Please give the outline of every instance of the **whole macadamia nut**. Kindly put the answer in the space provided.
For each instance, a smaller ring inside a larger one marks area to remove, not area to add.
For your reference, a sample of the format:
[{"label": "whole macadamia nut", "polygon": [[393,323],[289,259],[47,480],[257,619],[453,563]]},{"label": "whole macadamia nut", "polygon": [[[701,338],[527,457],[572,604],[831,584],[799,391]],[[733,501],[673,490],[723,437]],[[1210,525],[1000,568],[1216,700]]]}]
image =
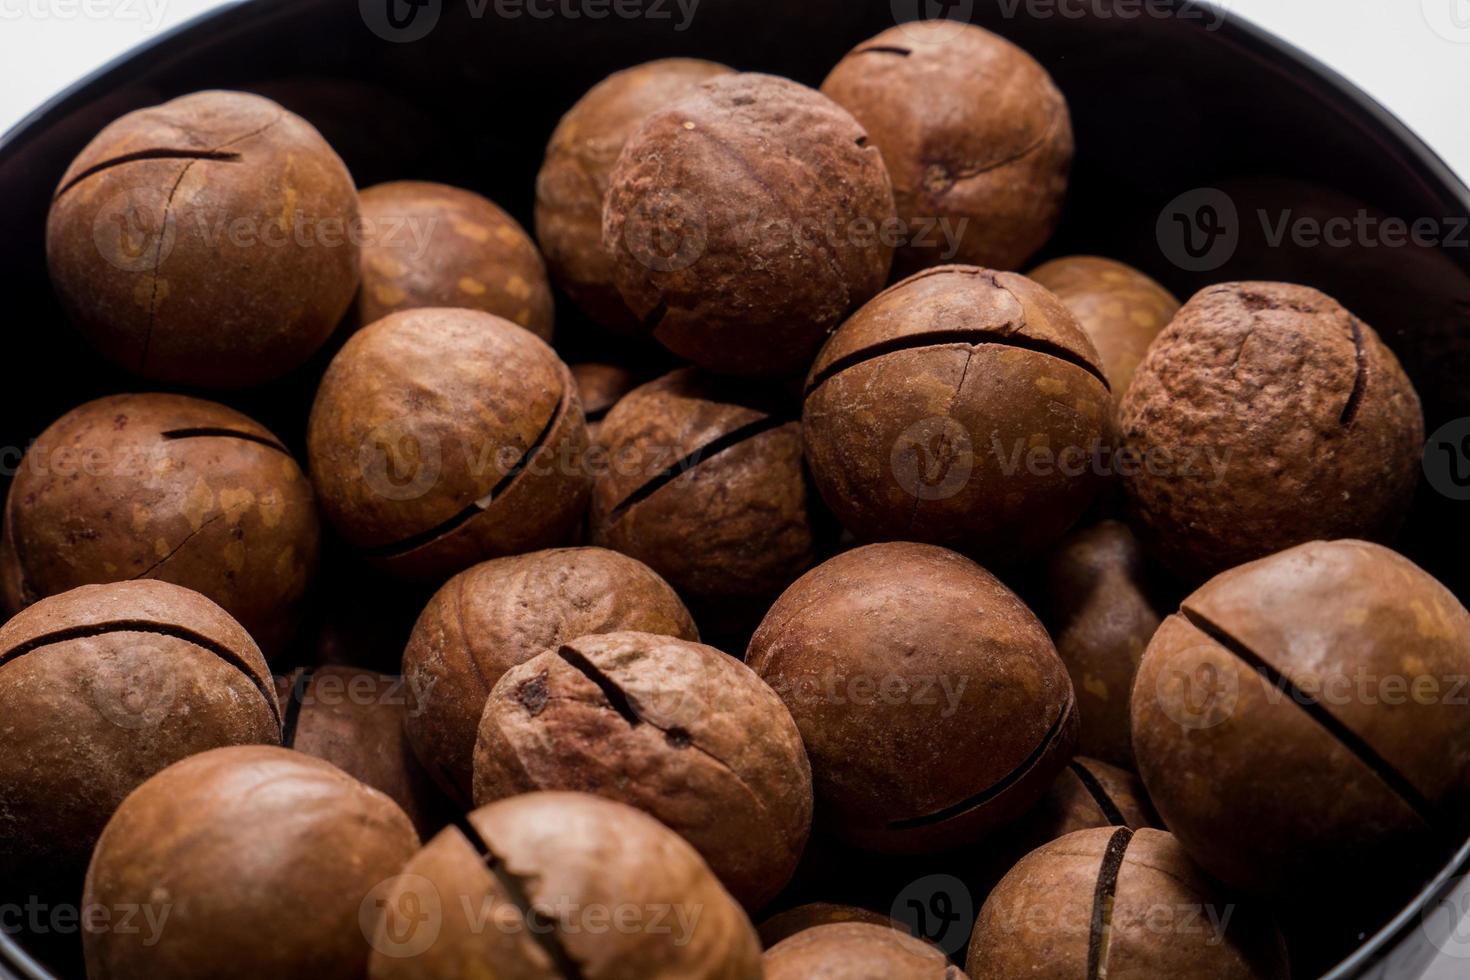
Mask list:
[{"label": "whole macadamia nut", "polygon": [[265,382],[298,366],[325,342],[348,308],[359,281],[358,202],[352,178],[338,156],[309,123],[266,98],[238,92],[203,91],[125,115],[102,130],[68,168],[53,199],[46,230],[47,263],[59,300],[79,329],[105,356],[128,370],[151,379],[193,385],[240,387]]},{"label": "whole macadamia nut", "polygon": [[643,328],[671,351],[715,372],[745,375],[783,375],[804,372],[824,337],[852,310],[883,288],[893,257],[879,230],[894,219],[893,197],[882,159],[850,114],[824,96],[795,82],[761,74],[732,74],[703,83],[691,95],[650,115],[625,147],[610,180],[602,237],[613,258],[617,288]]},{"label": "whole macadamia nut", "polygon": [[344,539],[371,562],[401,576],[432,580],[450,575],[480,560],[564,543],[575,533],[583,514],[592,479],[581,459],[588,445],[580,401],[568,368],[542,340],[505,319],[466,309],[421,309],[392,314],[354,334],[328,367],[312,409],[307,441],[312,473],[325,514]]},{"label": "whole macadamia nut", "polygon": [[507,671],[493,688],[479,725],[474,768],[474,803],[481,805],[535,790],[574,790],[612,798],[648,812],[691,843],[734,896],[750,910],[767,904],[792,878],[810,830],[812,803],[811,775],[798,729],[782,700],[744,664],[711,647],[671,637],[637,632],[619,632],[575,639]]},{"label": "whole macadamia nut", "polygon": [[1059,221],[1075,147],[1067,103],[1044,68],[1024,51],[994,33],[951,19],[935,19],[896,26],[857,46],[831,71],[821,91],[852,113],[881,152],[892,178],[898,214],[911,240],[895,259],[903,272],[953,261],[1010,270],[1019,269],[1050,237]]},{"label": "whole macadamia nut", "polygon": [[271,657],[280,652],[296,626],[318,562],[320,527],[310,483],[287,449],[265,427],[222,405],[177,394],[114,395],[81,405],[48,427],[28,450],[5,501],[5,538],[0,547],[0,588],[12,612],[44,597],[86,584],[149,578],[181,585],[206,595],[238,620]]},{"label": "whole macadamia nut", "polygon": [[819,925],[798,933],[772,946],[763,956],[766,980],[942,980],[966,980],[965,973],[951,964],[938,948],[888,925],[862,922]]},{"label": "whole macadamia nut", "polygon": [[754,635],[746,660],[785,700],[802,734],[812,768],[819,819],[831,833],[868,849],[899,852],[934,851],[975,841],[1025,813],[1042,795],[1072,754],[1077,724],[1070,682],[1045,630],[1019,598],[984,569],[954,552],[924,544],[892,543],[864,547],[839,555],[807,573],[782,594]]},{"label": "whole macadamia nut", "polygon": [[1151,346],[1120,406],[1120,428],[1126,452],[1123,474],[1135,526],[1147,546],[1178,575],[1195,581],[1305,541],[1355,537],[1388,539],[1403,521],[1419,478],[1424,427],[1419,400],[1402,367],[1375,332],[1331,298],[1311,288],[1281,283],[1247,282],[1211,286],[1192,298]]},{"label": "whole macadamia nut", "polygon": [[1111,440],[1113,405],[1094,348],[1070,312],[1056,297],[1022,276],[963,266],[950,266],[924,271],[884,291],[843,324],[822,349],[807,380],[802,432],[812,477],[829,509],[861,540],[917,540],[951,547],[997,565],[1038,556],[1084,514],[1103,481],[1097,453]]},{"label": "whole macadamia nut", "polygon": [[763,946],[767,950],[786,939],[799,933],[819,926],[847,923],[875,924],[897,929],[902,928],[886,916],[870,910],[853,906],[822,902],[815,902],[785,910],[770,917],[760,924],[757,931]]}]

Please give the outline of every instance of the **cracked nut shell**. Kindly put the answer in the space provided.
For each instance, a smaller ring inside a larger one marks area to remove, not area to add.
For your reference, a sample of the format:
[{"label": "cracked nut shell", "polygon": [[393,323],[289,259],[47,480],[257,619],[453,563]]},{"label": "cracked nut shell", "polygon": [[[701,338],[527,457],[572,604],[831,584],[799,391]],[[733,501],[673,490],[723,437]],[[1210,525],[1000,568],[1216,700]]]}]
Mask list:
[{"label": "cracked nut shell", "polygon": [[848,922],[821,925],[802,931],[772,946],[763,956],[766,980],[929,980],[966,980],[965,973],[951,964],[938,948],[887,924]]},{"label": "cracked nut shell", "polygon": [[48,268],[60,302],[79,329],[105,356],[128,370],[153,380],[217,387],[244,387],[270,380],[300,365],[325,342],[349,307],[359,279],[359,249],[352,234],[359,216],[356,188],[343,162],[310,124],[266,98],[239,92],[203,91],[125,115],[102,130],[72,163],[61,180],[45,230]]}]

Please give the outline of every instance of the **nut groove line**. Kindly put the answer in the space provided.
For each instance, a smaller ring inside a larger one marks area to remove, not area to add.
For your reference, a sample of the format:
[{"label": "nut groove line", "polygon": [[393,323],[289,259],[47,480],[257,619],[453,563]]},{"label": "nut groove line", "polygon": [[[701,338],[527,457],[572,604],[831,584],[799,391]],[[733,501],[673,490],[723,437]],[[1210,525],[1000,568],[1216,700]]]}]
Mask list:
[{"label": "nut groove line", "polygon": [[84,170],[56,191],[54,201],[88,178],[106,170],[134,162],[156,160],[183,160],[194,161],[201,160],[232,163],[240,160],[243,155],[237,152],[216,150],[158,148],[125,154],[102,161]]},{"label": "nut groove line", "polygon": [[289,450],[272,438],[225,427],[216,427],[202,426],[180,428],[160,432],[161,437],[167,440],[184,440],[198,438],[231,438],[256,443],[290,456]]},{"label": "nut groove line", "polygon": [[1128,827],[1129,823],[1115,802],[1108,794],[1096,776],[1082,764],[1074,760],[1068,765],[1087,791],[1099,807],[1109,824],[1120,827]]},{"label": "nut groove line", "polygon": [[558,657],[589,680],[599,688],[614,710],[632,727],[642,724],[643,720],[627,694],[607,675],[584,655],[569,646],[563,646],[558,651]]},{"label": "nut groove line", "polygon": [[1353,387],[1339,419],[1341,425],[1348,426],[1355,420],[1366,388],[1368,368],[1367,355],[1363,340],[1362,325],[1356,317],[1350,317],[1351,334],[1355,349],[1356,373]]},{"label": "nut groove line", "polygon": [[1118,880],[1127,849],[1134,835],[1132,830],[1122,826],[1110,838],[1102,861],[1097,882],[1095,887],[1089,936],[1087,980],[1105,980],[1107,973],[1107,958],[1111,948],[1113,911]]},{"label": "nut groove line", "polygon": [[282,744],[284,748],[293,748],[301,715],[304,705],[304,698],[316,671],[315,667],[309,667],[302,670],[299,676],[292,686],[283,724]]}]

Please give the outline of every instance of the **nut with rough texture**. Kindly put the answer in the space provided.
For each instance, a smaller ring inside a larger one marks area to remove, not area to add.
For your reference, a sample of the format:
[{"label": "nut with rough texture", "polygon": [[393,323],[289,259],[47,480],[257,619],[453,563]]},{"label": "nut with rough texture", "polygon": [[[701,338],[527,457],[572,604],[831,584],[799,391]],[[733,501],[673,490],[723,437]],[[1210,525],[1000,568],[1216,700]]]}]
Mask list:
[{"label": "nut with rough texture", "polygon": [[797,934],[820,926],[847,923],[861,923],[879,925],[897,929],[903,928],[888,917],[864,908],[824,902],[814,902],[786,910],[770,917],[760,924],[758,931],[763,947],[767,950],[786,939]]},{"label": "nut with rough texture", "polygon": [[614,259],[616,284],[625,302],[654,338],[675,353],[715,372],[746,375],[783,375],[803,372],[825,336],[853,309],[881,290],[890,270],[891,250],[877,231],[894,219],[892,191],[881,157],[849,113],[815,91],[788,80],[760,74],[734,74],[706,82],[686,98],[652,114],[628,142],[611,177],[603,224],[603,242]]},{"label": "nut with rough texture", "polygon": [[570,369],[578,387],[588,427],[589,439],[594,444],[600,443],[602,423],[616,403],[639,384],[639,376],[635,371],[615,365],[589,362],[571,365]]},{"label": "nut with rough texture", "polygon": [[203,91],[125,115],[102,130],[66,170],[52,204],[46,229],[47,265],[60,302],[83,334],[106,356],[128,370],[152,379],[191,385],[242,387],[268,381],[301,364],[326,341],[350,304],[359,279],[359,250],[353,234],[360,213],[353,180],[339,157],[309,123],[266,98],[238,92]]},{"label": "nut with rough texture", "polygon": [[1123,474],[1135,527],[1150,550],[1179,575],[1194,581],[1306,541],[1354,537],[1388,539],[1403,521],[1419,478],[1425,427],[1418,397],[1396,358],[1373,331],[1327,295],[1304,286],[1249,281],[1213,286],[1192,298],[1150,348],[1120,406],[1120,430],[1130,463]]},{"label": "nut with rough texture", "polygon": [[637,632],[620,632],[575,639],[506,672],[492,690],[479,725],[474,768],[474,800],[477,806],[535,790],[575,790],[614,799],[648,812],[691,843],[734,896],[752,911],[765,905],[791,880],[810,830],[812,803],[811,775],[799,732],[783,701],[745,665],[714,648],[671,637]]},{"label": "nut with rough texture", "polygon": [[763,956],[766,980],[936,980],[966,980],[965,973],[953,966],[939,949],[889,925],[861,922],[850,922],[821,925],[802,931],[772,946]]}]

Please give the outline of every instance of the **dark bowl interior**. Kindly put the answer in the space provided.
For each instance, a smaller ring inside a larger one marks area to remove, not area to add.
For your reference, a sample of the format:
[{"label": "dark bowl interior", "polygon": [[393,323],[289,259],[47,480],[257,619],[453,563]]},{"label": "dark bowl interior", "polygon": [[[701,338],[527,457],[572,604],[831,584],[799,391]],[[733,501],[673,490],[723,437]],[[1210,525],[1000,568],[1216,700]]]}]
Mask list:
[{"label": "dark bowl interior", "polygon": [[[71,158],[107,122],[127,111],[202,88],[243,88],[268,95],[314,122],[344,157],[361,187],[397,177],[439,180],[483,191],[530,227],[535,175],[551,128],[582,92],[611,71],[660,56],[695,55],[816,85],[851,46],[921,9],[921,0],[701,0],[688,23],[674,0],[646,0],[646,18],[533,16],[528,5],[429,0],[420,17],[439,11],[437,27],[412,44],[387,41],[366,27],[363,12],[382,0],[254,0],[215,12],[135,52],[58,97],[0,141],[0,196],[10,214],[0,248],[11,304],[10,381],[0,392],[1,471],[12,474],[20,452],[54,418],[86,399],[143,385],[102,363],[73,335],[51,293],[44,262],[44,223],[51,192]],[[1005,17],[1012,4],[936,4],[1011,38],[1046,64],[1071,102],[1079,154],[1063,226],[1040,259],[1079,252],[1112,256],[1140,267],[1183,296],[1224,279],[1283,279],[1309,284],[1332,294],[1379,331],[1405,364],[1424,399],[1429,432],[1470,410],[1470,247],[1309,247],[1273,242],[1257,215],[1388,216],[1437,219],[1447,229],[1470,213],[1470,192],[1401,124],[1333,73],[1241,20],[1180,0],[1169,16],[1137,15],[1138,3],[1102,1],[1088,16]],[[423,594],[384,584],[331,554],[320,603],[351,657],[390,670]],[[1463,851],[1381,933],[1326,940],[1302,960],[1316,974],[1359,945],[1333,977],[1414,978],[1435,951],[1420,925],[1421,915],[1444,898],[1468,859]],[[1221,267],[1194,273],[1171,261],[1155,229],[1161,213],[1178,195],[1201,187],[1225,190],[1240,214],[1240,245]],[[1467,527],[1463,509],[1425,487],[1399,546],[1466,597],[1470,570],[1460,558]],[[300,451],[313,388],[331,350],[267,389],[214,396],[254,415]],[[558,344],[567,360],[656,356],[602,339],[559,303]],[[0,931],[0,972],[39,969]],[[576,0],[555,9],[584,10]]]}]

